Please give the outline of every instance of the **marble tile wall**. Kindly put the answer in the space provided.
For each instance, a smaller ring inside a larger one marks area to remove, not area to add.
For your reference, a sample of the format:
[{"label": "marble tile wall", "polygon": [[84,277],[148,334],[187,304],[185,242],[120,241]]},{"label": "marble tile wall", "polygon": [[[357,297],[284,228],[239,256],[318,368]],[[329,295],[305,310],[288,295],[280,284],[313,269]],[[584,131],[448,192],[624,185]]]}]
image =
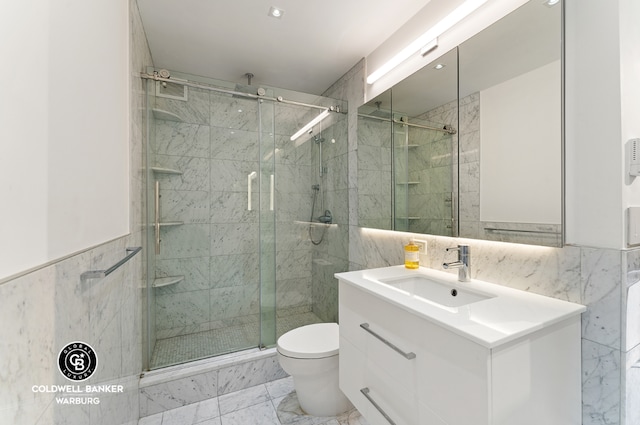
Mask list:
[{"label": "marble tile wall", "polygon": [[[0,350],[3,366],[0,376],[0,423],[28,425],[92,424],[138,424],[138,379],[142,366],[142,323],[143,311],[144,253],[139,253],[119,269],[105,278],[81,281],[80,276],[84,271],[105,269],[126,256],[125,247],[142,246],[144,238],[142,196],[131,197],[130,235],[92,248],[45,267],[0,284],[0,320],[4,325],[0,330]],[[138,73],[152,63],[135,1],[130,0],[131,49],[131,125],[130,130],[131,194],[142,194],[144,182],[144,84]],[[33,391],[33,386],[78,385],[61,376],[57,364],[58,353],[66,344],[78,340],[86,342],[94,348],[98,357],[98,371],[81,385],[122,385],[123,392],[95,394],[100,404],[61,405],[56,399],[68,399],[75,394]]]}]

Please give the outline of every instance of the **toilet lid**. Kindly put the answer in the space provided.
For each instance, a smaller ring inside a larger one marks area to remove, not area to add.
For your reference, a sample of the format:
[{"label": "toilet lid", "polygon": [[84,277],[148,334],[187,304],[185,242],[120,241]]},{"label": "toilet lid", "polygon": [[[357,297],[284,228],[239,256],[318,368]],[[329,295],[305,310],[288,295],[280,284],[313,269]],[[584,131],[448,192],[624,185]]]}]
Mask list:
[{"label": "toilet lid", "polygon": [[283,355],[294,358],[322,358],[337,355],[339,351],[339,326],[335,323],[322,323],[304,326],[291,330],[280,337],[277,342],[277,349]]}]

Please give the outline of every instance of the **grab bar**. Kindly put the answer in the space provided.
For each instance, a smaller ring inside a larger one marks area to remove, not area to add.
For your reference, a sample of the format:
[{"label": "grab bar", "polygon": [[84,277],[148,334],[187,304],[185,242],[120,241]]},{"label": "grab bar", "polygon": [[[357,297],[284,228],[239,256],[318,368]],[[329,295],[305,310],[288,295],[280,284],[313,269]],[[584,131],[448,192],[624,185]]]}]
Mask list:
[{"label": "grab bar", "polygon": [[142,250],[142,246],[138,247],[134,247],[126,248],[127,255],[121,260],[109,268],[105,270],[96,270],[84,272],[81,276],[81,280],[84,281],[88,279],[99,278],[103,278],[107,276],[113,272],[128,261],[140,251]]},{"label": "grab bar", "polygon": [[395,423],[388,415],[377,403],[370,395],[370,391],[368,387],[364,387],[360,391],[367,399],[379,412],[391,425],[396,425]]},{"label": "grab bar", "polygon": [[375,332],[370,329],[370,325],[367,323],[363,323],[359,326],[366,331],[397,352],[408,360],[415,359],[416,357],[415,353],[411,352],[407,353],[402,350]]},{"label": "grab bar", "polygon": [[251,198],[252,192],[252,180],[256,178],[258,174],[254,171],[247,175],[248,196],[248,206],[247,210],[250,211],[252,210],[252,196]]}]

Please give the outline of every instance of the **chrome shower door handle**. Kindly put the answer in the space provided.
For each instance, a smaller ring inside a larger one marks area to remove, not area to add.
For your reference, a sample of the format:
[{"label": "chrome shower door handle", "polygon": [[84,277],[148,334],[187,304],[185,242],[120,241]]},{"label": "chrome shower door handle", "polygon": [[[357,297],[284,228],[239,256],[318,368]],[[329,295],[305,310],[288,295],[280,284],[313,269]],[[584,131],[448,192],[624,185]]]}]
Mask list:
[{"label": "chrome shower door handle", "polygon": [[155,238],[155,254],[158,255],[160,254],[160,211],[159,213],[160,207],[160,192],[159,181],[155,180],[155,195],[154,210],[155,208],[154,216]]},{"label": "chrome shower door handle", "polygon": [[270,176],[270,211],[274,211],[274,176],[272,173]]},{"label": "chrome shower door handle", "polygon": [[247,177],[248,202],[247,203],[248,207],[247,208],[248,211],[252,211],[252,181],[257,177],[257,173],[254,171],[250,173],[249,173]]}]

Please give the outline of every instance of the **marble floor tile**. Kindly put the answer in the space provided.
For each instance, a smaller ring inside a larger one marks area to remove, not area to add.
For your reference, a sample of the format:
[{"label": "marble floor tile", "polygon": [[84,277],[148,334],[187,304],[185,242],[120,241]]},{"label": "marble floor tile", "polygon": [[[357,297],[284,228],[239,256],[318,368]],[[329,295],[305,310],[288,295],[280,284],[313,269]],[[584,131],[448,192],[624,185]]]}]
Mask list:
[{"label": "marble floor tile", "polygon": [[267,390],[271,398],[274,399],[280,398],[290,394],[291,392],[295,391],[294,386],[293,379],[290,375],[289,377],[269,382],[265,384]]},{"label": "marble floor tile", "polygon": [[265,402],[243,409],[232,412],[226,415],[221,415],[221,421],[222,425],[245,425],[249,424],[272,425],[280,425],[275,409],[270,401],[265,401]]},{"label": "marble floor tile", "polygon": [[242,390],[219,396],[220,411],[221,415],[236,411],[252,406],[263,403],[271,399],[269,394],[265,385],[259,385]]},{"label": "marble floor tile", "polygon": [[336,417],[316,417],[308,415],[300,408],[291,376],[216,397],[149,416],[140,419],[139,425],[280,425],[368,425],[367,421],[354,409]]}]

